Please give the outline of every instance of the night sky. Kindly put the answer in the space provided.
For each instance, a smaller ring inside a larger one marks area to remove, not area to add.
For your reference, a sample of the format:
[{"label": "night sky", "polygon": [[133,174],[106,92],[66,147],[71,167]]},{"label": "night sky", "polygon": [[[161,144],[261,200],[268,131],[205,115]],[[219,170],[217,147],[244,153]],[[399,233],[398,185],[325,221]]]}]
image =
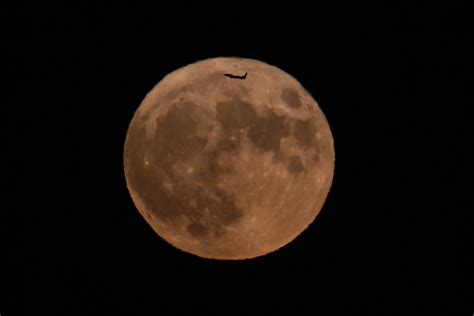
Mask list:
[{"label": "night sky", "polygon": [[[233,1],[205,9],[200,4],[171,7],[107,4],[84,1],[79,5],[16,4],[4,10],[7,34],[2,41],[9,81],[4,87],[2,113],[6,150],[5,202],[0,223],[2,234],[2,261],[0,315],[173,315],[182,310],[182,315],[224,315],[241,310],[240,316],[253,310],[253,301],[263,305],[260,315],[314,315],[326,305],[349,312],[378,310],[385,313],[398,308],[417,314],[428,310],[473,312],[473,236],[472,177],[466,169],[472,164],[472,117],[466,109],[473,103],[472,82],[473,33],[467,22],[472,21],[472,7],[434,8],[426,1],[414,1],[411,8],[399,8],[379,3],[379,7],[337,7],[331,9],[292,5],[260,9]],[[334,182],[326,202],[315,222],[292,243],[269,255],[245,261],[210,261],[179,251],[157,236],[134,206],[127,189],[123,169],[123,148],[128,125],[135,111],[149,90],[171,71],[198,60],[221,56],[235,56],[262,60],[291,74],[311,93],[327,117],[333,134],[336,156]],[[285,312],[275,304],[288,304],[291,311]]]}]

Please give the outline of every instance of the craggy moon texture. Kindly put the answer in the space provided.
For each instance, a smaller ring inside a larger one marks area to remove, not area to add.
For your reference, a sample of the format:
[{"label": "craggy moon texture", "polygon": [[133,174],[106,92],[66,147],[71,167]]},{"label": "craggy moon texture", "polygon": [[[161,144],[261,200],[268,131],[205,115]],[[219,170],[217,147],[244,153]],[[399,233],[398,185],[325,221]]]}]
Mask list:
[{"label": "craggy moon texture", "polygon": [[[223,259],[245,259],[264,255],[286,245],[307,228],[321,210],[333,181],[335,155],[332,136],[327,120],[316,102],[297,80],[278,68],[257,60],[237,58],[213,58],[190,64],[169,74],[149,92],[135,113],[129,127],[125,143],[124,160],[125,173],[128,189],[136,206],[145,219],[158,235],[177,248],[204,258]],[[236,78],[224,75],[229,74],[242,77]]]}]

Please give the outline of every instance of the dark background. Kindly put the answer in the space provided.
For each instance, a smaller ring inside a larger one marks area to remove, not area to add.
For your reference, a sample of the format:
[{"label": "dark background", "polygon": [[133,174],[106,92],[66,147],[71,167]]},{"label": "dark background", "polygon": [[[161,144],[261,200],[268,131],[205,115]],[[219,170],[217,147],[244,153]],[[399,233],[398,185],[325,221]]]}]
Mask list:
[{"label": "dark background", "polygon": [[[7,83],[4,87],[2,114],[6,148],[5,205],[0,220],[5,267],[0,286],[5,289],[0,306],[2,316],[21,314],[72,315],[165,315],[183,311],[183,315],[208,315],[215,309],[221,316],[237,310],[254,311],[253,302],[263,303],[264,315],[315,313],[326,306],[351,312],[371,310],[386,312],[401,308],[407,313],[419,314],[432,310],[446,314],[456,311],[473,312],[472,176],[467,169],[472,163],[472,117],[467,108],[473,105],[472,58],[473,54],[472,5],[469,1],[436,7],[427,1],[411,1],[409,7],[392,6],[379,1],[379,6],[347,6],[338,3],[331,9],[290,3],[259,8],[236,2],[222,2],[219,6],[185,5],[167,8],[158,3],[147,8],[131,2],[123,6],[115,2],[86,2],[57,5],[15,3],[2,10]],[[334,183],[323,210],[312,225],[292,243],[278,251],[256,259],[237,262],[208,261],[177,250],[158,237],[138,213],[128,193],[123,172],[123,147],[129,122],[147,92],[168,73],[191,62],[217,56],[234,56],[258,59],[278,67],[297,78],[318,102],[331,125],[335,142],[336,158]],[[292,312],[281,312],[276,303],[289,303]]]}]

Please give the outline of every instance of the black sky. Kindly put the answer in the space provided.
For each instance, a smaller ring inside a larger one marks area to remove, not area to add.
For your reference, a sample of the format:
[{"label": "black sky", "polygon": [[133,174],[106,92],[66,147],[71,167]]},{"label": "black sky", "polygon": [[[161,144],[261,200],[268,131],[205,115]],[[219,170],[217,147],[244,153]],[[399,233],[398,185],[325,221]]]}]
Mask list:
[{"label": "black sky", "polygon": [[[266,302],[264,310],[270,316],[282,311],[272,304],[307,305],[293,315],[320,313],[322,304],[353,311],[376,310],[385,312],[402,307],[413,313],[430,310],[473,312],[472,271],[472,177],[467,169],[472,163],[472,118],[467,109],[473,104],[472,81],[473,34],[468,22],[472,22],[472,3],[435,8],[430,2],[417,1],[404,9],[379,2],[379,7],[339,7],[331,9],[292,5],[259,9],[239,3],[221,3],[222,7],[182,6],[171,8],[86,2],[77,5],[16,4],[5,9],[6,33],[3,43],[8,81],[2,115],[6,129],[6,205],[0,224],[4,234],[5,274],[6,301],[0,304],[1,316],[22,314],[77,315],[97,314],[168,315],[184,309],[184,315],[209,315],[220,304],[227,304],[227,309],[250,311],[253,301]],[[178,251],[159,238],[138,214],[127,191],[123,171],[123,144],[130,119],[147,92],[166,74],[193,61],[220,56],[234,56],[258,59],[281,68],[298,79],[319,103],[331,126],[335,142],[336,159],[334,184],[322,211],[310,228],[289,245],[267,256],[243,262],[213,262]]]}]

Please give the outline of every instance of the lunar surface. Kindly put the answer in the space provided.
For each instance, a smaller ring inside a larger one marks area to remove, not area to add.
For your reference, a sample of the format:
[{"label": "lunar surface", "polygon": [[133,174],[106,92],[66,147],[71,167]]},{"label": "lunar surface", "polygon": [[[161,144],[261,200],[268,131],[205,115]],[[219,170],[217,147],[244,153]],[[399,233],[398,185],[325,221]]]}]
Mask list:
[{"label": "lunar surface", "polygon": [[274,251],[291,242],[313,222],[324,204],[333,180],[335,155],[332,135],[326,118],[317,103],[296,79],[278,68],[257,60],[238,58],[213,58],[190,64],[167,75],[147,95],[136,111],[129,126],[125,142],[124,165],[127,186],[136,207],[156,233],[173,246],[186,252],[205,258],[234,260],[258,257]]}]

